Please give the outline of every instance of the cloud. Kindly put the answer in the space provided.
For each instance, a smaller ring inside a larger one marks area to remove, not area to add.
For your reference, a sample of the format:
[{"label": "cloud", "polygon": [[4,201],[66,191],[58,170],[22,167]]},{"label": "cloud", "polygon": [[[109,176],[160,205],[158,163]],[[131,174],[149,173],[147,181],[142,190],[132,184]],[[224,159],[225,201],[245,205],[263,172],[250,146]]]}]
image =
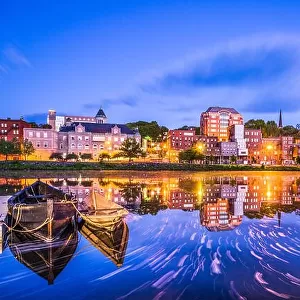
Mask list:
[{"label": "cloud", "polygon": [[8,45],[10,46],[6,46],[2,51],[2,54],[0,58],[0,67],[2,63],[2,69],[3,67],[6,71],[9,67],[31,67],[32,65],[28,59],[22,52],[20,49],[13,45]]},{"label": "cloud", "polygon": [[101,107],[108,108],[115,106],[123,105],[131,107],[135,107],[136,106],[138,102],[138,98],[135,96],[121,96],[123,97],[109,98],[105,98],[101,100],[99,100],[99,103],[88,103],[83,105],[84,110],[85,109],[92,110],[97,110]]},{"label": "cloud", "polygon": [[281,108],[287,112],[300,111],[300,105],[300,77],[299,73],[300,63],[300,40],[297,35],[261,35],[233,41],[210,48],[202,49],[198,52],[177,62],[163,70],[152,71],[149,79],[144,79],[138,86],[142,93],[164,101],[166,111],[176,112],[186,116],[194,110],[198,110],[199,114],[209,106],[231,106],[236,108],[242,113],[251,112],[255,114],[276,112]]},{"label": "cloud", "polygon": [[271,118],[276,117],[280,108],[284,111],[285,118],[296,123],[297,114],[300,110],[300,73],[300,36],[281,34],[268,34],[243,38],[209,47],[204,47],[190,55],[180,59],[167,66],[163,66],[159,69],[151,70],[138,78],[126,92],[102,99],[97,103],[84,104],[84,109],[92,109],[96,111],[102,105],[108,116],[112,113],[117,120],[131,121],[134,115],[140,120],[155,120],[169,127],[179,127],[183,125],[199,125],[200,114],[210,106],[220,106],[233,107],[249,118]]}]

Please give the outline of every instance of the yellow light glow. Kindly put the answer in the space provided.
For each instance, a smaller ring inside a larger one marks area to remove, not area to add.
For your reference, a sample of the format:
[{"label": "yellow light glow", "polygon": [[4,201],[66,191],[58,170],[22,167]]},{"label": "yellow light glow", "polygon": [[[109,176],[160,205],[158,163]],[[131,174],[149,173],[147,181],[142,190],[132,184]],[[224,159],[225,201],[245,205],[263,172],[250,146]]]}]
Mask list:
[{"label": "yellow light glow", "polygon": [[267,149],[269,150],[273,149],[273,146],[271,145],[267,145]]}]

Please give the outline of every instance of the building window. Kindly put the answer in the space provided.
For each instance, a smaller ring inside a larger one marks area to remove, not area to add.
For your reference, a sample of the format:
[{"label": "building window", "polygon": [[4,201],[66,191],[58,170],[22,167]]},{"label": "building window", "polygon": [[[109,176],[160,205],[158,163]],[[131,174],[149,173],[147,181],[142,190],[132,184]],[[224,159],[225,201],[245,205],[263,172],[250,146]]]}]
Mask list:
[{"label": "building window", "polygon": [[40,138],[38,137],[40,137],[40,132],[36,132],[36,137]]},{"label": "building window", "polygon": [[87,136],[85,136],[85,141],[88,141],[89,139],[89,137]]},{"label": "building window", "polygon": [[71,140],[75,140],[75,137],[73,136],[71,136]]},{"label": "building window", "polygon": [[75,144],[73,142],[71,145],[71,148],[75,148]]},{"label": "building window", "polygon": [[82,140],[82,136],[78,136],[78,141],[81,141]]},{"label": "building window", "polygon": [[48,142],[44,142],[44,148],[48,148]]},{"label": "building window", "polygon": [[47,138],[48,137],[48,133],[46,132],[44,132],[44,138]]},{"label": "building window", "polygon": [[40,141],[36,142],[36,147],[39,148],[40,146]]},{"label": "building window", "polygon": [[85,149],[89,149],[89,145],[87,143],[85,146]]}]

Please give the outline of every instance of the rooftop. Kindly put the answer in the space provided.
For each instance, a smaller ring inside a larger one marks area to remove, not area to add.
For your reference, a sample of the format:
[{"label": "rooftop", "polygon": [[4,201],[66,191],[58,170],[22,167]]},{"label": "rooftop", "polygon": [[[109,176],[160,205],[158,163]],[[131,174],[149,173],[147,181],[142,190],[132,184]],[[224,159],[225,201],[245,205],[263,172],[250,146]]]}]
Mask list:
[{"label": "rooftop", "polygon": [[121,130],[121,134],[134,134],[138,132],[135,130],[130,129],[130,128],[123,124],[109,124],[103,123],[105,124],[93,123],[78,122],[74,122],[69,126],[65,126],[61,127],[60,132],[70,132],[75,131],[75,127],[79,125],[79,124],[85,127],[85,131],[87,132],[98,133],[111,133],[112,128],[116,126]]},{"label": "rooftop", "polygon": [[225,111],[229,111],[230,113],[239,114],[239,112],[238,112],[233,108],[217,107],[210,107],[205,111],[208,112],[214,112]]}]

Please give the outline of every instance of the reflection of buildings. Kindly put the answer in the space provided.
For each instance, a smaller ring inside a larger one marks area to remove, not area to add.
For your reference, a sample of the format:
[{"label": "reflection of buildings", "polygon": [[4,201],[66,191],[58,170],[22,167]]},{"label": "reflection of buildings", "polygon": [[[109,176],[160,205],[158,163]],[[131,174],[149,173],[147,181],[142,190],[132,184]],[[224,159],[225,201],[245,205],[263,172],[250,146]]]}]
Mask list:
[{"label": "reflection of buildings", "polygon": [[[141,178],[137,177],[126,178],[125,176],[117,176],[105,178],[86,178],[80,177],[76,178],[45,180],[66,192],[70,192],[74,193],[79,201],[79,210],[86,210],[93,205],[93,190],[96,190],[105,201],[111,201],[139,214],[152,213],[157,213],[159,210],[168,208],[171,209],[194,210],[209,203],[216,205],[220,199],[227,199],[228,219],[234,221],[231,216],[239,217],[244,214],[253,216],[258,214],[265,209],[266,206],[291,206],[296,203],[300,203],[300,180],[293,176],[260,173],[248,177],[234,176],[229,177],[221,176],[194,176],[181,178],[175,177],[145,177]],[[14,193],[25,184],[24,180],[4,180],[0,179],[0,187],[2,186],[3,194]],[[36,180],[27,180],[27,185]]]}]

